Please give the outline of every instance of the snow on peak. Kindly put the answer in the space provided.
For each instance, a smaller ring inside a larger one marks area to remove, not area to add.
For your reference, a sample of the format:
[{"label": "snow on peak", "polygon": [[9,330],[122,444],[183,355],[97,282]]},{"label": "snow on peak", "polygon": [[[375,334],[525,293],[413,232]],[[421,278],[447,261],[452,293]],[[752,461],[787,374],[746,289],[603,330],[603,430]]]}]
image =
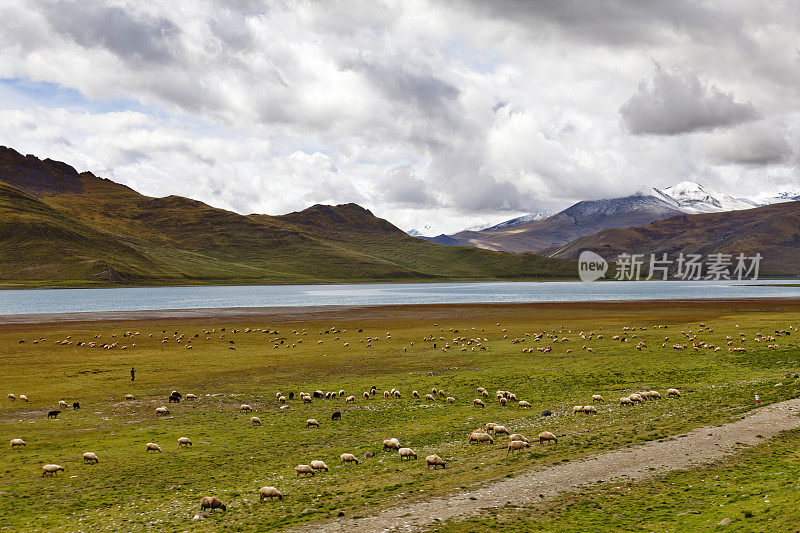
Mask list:
[{"label": "snow on peak", "polygon": [[758,206],[759,204],[748,199],[734,197],[714,190],[697,183],[689,181],[683,181],[671,187],[661,190],[655,189],[661,198],[668,197],[678,204],[679,208],[689,213],[698,213],[717,212],[748,209]]}]

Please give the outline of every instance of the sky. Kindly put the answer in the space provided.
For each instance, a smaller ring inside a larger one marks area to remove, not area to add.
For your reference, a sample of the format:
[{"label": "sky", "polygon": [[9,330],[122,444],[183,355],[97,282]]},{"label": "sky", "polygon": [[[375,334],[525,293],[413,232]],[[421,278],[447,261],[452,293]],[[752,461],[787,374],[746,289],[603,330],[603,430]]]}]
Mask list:
[{"label": "sky", "polygon": [[800,182],[800,2],[652,0],[335,1],[175,0],[122,1],[0,0],[0,143],[24,153],[55,159],[119,182],[150,196],[181,195],[241,213],[283,214],[316,204],[358,203],[403,229],[436,234],[540,211],[554,212],[580,200],[614,197],[688,180],[737,196],[796,188]]}]

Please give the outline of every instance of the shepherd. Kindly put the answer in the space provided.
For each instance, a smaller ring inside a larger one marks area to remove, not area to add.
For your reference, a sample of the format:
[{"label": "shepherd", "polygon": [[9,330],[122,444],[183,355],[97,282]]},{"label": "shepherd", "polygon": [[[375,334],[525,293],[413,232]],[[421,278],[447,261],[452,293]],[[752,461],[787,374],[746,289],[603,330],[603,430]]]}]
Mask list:
[{"label": "shepherd", "polygon": [[135,369],[133,366],[130,371],[131,379],[131,381],[134,381],[135,377]]}]

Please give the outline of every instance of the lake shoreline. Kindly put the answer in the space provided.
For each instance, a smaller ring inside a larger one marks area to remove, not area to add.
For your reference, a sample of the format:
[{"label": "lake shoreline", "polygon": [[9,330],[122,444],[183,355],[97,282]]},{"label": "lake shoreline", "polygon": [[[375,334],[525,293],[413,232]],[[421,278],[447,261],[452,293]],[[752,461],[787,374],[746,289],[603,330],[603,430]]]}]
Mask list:
[{"label": "lake shoreline", "polygon": [[482,314],[536,309],[549,312],[593,310],[607,312],[626,310],[634,307],[643,312],[668,309],[674,312],[681,309],[691,310],[714,309],[737,311],[755,310],[766,311],[800,310],[800,298],[788,297],[767,298],[721,298],[579,301],[511,303],[445,303],[423,304],[354,305],[204,308],[124,311],[98,311],[80,312],[0,315],[0,329],[58,324],[77,324],[82,323],[156,321],[170,320],[184,322],[188,321],[207,320],[244,323],[253,322],[288,323],[309,320],[329,320],[427,318],[464,318]]}]

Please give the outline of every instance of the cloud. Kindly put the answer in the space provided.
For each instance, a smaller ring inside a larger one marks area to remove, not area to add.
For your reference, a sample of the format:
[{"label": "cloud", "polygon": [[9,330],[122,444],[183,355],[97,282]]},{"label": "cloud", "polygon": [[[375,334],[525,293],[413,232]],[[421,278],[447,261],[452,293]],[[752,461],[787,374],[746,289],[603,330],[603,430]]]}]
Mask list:
[{"label": "cloud", "polygon": [[730,165],[741,165],[761,167],[771,165],[786,163],[792,155],[793,151],[782,130],[780,125],[762,121],[756,124],[742,126],[733,130],[712,136],[703,142],[705,152],[711,161],[717,164]]},{"label": "cloud", "polygon": [[744,104],[736,102],[732,94],[725,93],[713,86],[709,88],[700,80],[697,74],[679,71],[667,72],[657,65],[657,71],[650,86],[644,81],[640,82],[637,93],[632,96],[621,106],[620,111],[624,125],[632,134],[676,135],[698,131],[706,131],[732,126],[756,119],[759,115],[751,103]]},{"label": "cloud", "polygon": [[378,192],[386,202],[394,203],[418,208],[435,206],[439,205],[439,201],[428,191],[425,181],[418,177],[414,168],[410,165],[399,165],[388,170],[383,179],[379,181],[376,188]]}]

